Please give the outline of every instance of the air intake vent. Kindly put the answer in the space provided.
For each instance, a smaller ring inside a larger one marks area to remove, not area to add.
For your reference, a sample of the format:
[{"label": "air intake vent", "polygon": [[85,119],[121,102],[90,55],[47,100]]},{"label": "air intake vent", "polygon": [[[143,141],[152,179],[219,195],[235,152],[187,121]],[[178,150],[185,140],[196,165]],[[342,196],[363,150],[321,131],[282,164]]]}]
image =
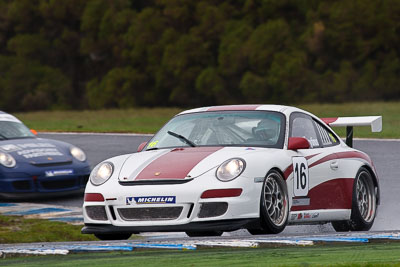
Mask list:
[{"label": "air intake vent", "polygon": [[86,212],[89,218],[93,220],[97,220],[106,221],[108,220],[106,212],[104,206],[87,206],[86,208]]},{"label": "air intake vent", "polygon": [[46,181],[42,181],[41,183],[42,187],[48,190],[57,189],[62,189],[71,188],[77,186],[77,180],[75,179],[69,179],[67,180],[60,180]]},{"label": "air intake vent", "polygon": [[199,218],[204,218],[221,216],[222,215],[227,211],[228,207],[228,203],[222,202],[212,202],[210,203],[202,203],[200,209],[200,211],[198,215]]},{"label": "air intake vent", "polygon": [[122,208],[117,210],[122,219],[126,221],[139,221],[162,220],[173,220],[179,218],[182,211],[183,207],[154,207],[150,208]]}]

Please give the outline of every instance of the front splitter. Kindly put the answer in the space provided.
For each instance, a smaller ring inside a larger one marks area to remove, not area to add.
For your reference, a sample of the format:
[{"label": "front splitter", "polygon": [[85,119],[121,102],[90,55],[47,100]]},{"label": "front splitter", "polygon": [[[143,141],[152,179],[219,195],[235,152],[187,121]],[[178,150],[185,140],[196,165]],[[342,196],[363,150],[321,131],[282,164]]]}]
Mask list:
[{"label": "front splitter", "polygon": [[220,221],[194,222],[188,224],[178,225],[149,226],[116,226],[109,224],[85,224],[81,231],[84,234],[101,234],[124,233],[129,233],[152,232],[174,232],[197,231],[227,231],[225,232],[233,231],[244,228],[252,228],[260,222],[257,218],[252,218],[250,219],[220,220]]}]

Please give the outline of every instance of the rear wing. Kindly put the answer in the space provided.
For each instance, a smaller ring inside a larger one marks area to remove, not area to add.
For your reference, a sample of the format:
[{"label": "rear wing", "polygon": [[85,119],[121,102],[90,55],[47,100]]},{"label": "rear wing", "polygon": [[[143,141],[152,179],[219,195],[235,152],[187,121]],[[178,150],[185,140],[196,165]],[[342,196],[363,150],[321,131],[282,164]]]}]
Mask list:
[{"label": "rear wing", "polygon": [[326,118],[321,118],[325,123],[332,127],[346,127],[346,144],[352,148],[353,142],[353,126],[371,126],[371,132],[382,132],[382,116],[359,116],[357,117],[348,117]]}]

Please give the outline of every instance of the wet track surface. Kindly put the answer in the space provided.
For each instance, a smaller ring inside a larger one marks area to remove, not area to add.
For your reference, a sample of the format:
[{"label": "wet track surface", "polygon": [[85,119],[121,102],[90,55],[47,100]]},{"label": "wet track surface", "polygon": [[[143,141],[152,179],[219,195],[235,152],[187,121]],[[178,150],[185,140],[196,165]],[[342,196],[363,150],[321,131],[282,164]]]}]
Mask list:
[{"label": "wet track surface", "polygon": [[[381,195],[381,204],[379,207],[377,217],[371,231],[385,231],[400,230],[400,224],[398,223],[400,218],[400,184],[397,169],[400,164],[400,140],[354,140],[354,147],[368,153],[371,157],[376,167],[380,179]],[[136,151],[139,144],[150,139],[150,135],[100,134],[47,134],[41,133],[39,137],[55,139],[68,142],[82,148],[86,153],[92,167],[103,160],[111,157]],[[281,235],[306,234],[321,234],[328,233],[333,234],[335,231],[329,223],[324,225],[288,226]],[[65,198],[34,201],[38,203],[45,204],[79,207],[83,205],[82,195]],[[248,232],[244,230],[241,230],[230,233],[225,233],[224,236],[249,236]],[[185,234],[178,234],[174,236],[185,236]]]}]

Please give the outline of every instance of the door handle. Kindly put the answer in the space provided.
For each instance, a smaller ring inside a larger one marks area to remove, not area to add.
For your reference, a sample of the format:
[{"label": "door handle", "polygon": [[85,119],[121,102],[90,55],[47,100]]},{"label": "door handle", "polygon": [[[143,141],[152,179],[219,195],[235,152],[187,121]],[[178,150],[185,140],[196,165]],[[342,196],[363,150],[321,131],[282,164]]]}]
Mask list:
[{"label": "door handle", "polygon": [[332,170],[337,170],[339,167],[339,165],[337,161],[332,161],[334,162],[331,162],[330,166]]}]

